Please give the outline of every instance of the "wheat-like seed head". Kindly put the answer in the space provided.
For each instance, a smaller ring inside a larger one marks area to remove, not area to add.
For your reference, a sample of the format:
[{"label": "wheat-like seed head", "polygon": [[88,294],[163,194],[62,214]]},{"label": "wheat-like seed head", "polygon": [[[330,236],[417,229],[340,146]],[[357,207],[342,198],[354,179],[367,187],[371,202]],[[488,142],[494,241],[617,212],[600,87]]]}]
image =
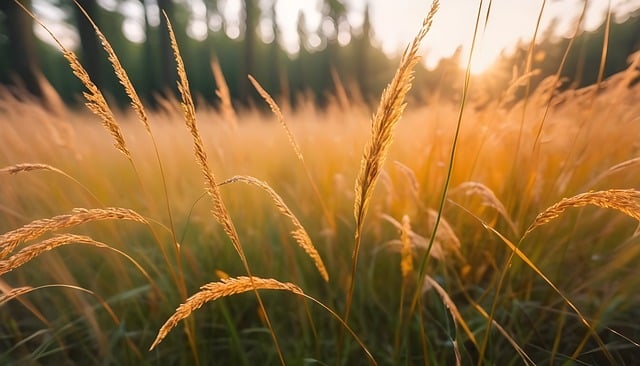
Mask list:
[{"label": "wheat-like seed head", "polygon": [[85,190],[89,195],[95,199],[95,201],[102,205],[101,201],[85,186],[75,178],[63,171],[57,168],[47,164],[37,163],[21,163],[8,166],[0,169],[0,174],[2,173],[15,174],[23,172],[39,171],[49,171],[54,172],[63,176],[71,180],[77,184]]},{"label": "wheat-like seed head", "polygon": [[214,207],[213,212],[214,217],[221,225],[231,241],[243,262],[247,262],[237,233],[227,209],[223,201],[213,172],[209,167],[207,155],[204,149],[204,145],[197,126],[195,108],[191,94],[185,68],[170,21],[165,13],[164,15],[166,21],[173,51],[177,66],[178,78],[178,87],[181,97],[181,105],[183,110],[185,123],[192,136],[194,144],[194,153],[205,179],[205,189],[212,201]]},{"label": "wheat-like seed head", "polygon": [[132,157],[126,145],[121,129],[116,120],[102,93],[92,81],[84,68],[80,63],[76,55],[71,51],[65,49],[63,55],[68,62],[74,74],[83,84],[87,88],[88,92],[83,92],[83,95],[87,101],[84,105],[101,119],[103,125],[115,140],[114,147],[118,150],[130,161],[132,161]]},{"label": "wheat-like seed head", "polygon": [[404,164],[398,161],[393,161],[396,166],[404,175],[406,177],[409,184],[411,193],[416,202],[421,203],[419,195],[420,185],[418,180],[413,170]]},{"label": "wheat-like seed head", "polygon": [[0,276],[15,269],[30,261],[37,256],[45,252],[60,246],[74,243],[87,244],[99,247],[109,247],[105,244],[94,240],[88,236],[69,234],[62,234],[29,246],[24,248],[14,255],[4,260],[0,261]]},{"label": "wheat-like seed head", "polygon": [[431,26],[439,5],[438,0],[434,0],[431,9],[424,21],[418,34],[404,52],[395,75],[390,84],[384,90],[377,110],[372,119],[372,129],[371,136],[365,146],[358,175],[356,180],[355,189],[354,215],[356,222],[356,236],[360,235],[363,222],[375,184],[380,174],[392,141],[394,130],[402,115],[406,105],[405,98],[411,88],[413,79],[413,71],[420,58],[417,54],[419,45]]},{"label": "wheat-like seed head", "polygon": [[336,97],[338,104],[342,110],[347,110],[350,105],[349,99],[347,95],[346,90],[334,66],[330,67],[330,71],[335,90]]},{"label": "wheat-like seed head", "polygon": [[233,129],[237,129],[237,116],[232,104],[231,99],[230,92],[223,73],[220,66],[218,59],[214,58],[211,62],[211,67],[212,71],[217,87],[216,94],[219,98],[221,102],[221,110],[224,117]]},{"label": "wheat-like seed head", "polygon": [[462,192],[466,195],[476,195],[480,197],[483,205],[494,208],[506,221],[514,233],[518,234],[518,229],[516,225],[509,215],[505,207],[492,190],[483,183],[471,181],[468,181],[463,183],[451,190],[450,194],[454,194],[458,192]]},{"label": "wheat-like seed head", "polygon": [[602,191],[592,191],[576,195],[568,198],[564,198],[538,215],[534,221],[526,231],[523,237],[525,237],[536,228],[547,223],[561,215],[566,209],[574,207],[582,207],[588,205],[593,205],[604,208],[609,208],[617,210],[640,221],[640,192],[633,189],[613,189]]},{"label": "wheat-like seed head", "polygon": [[178,79],[178,87],[181,97],[181,106],[183,110],[185,122],[193,138],[194,144],[194,151],[197,163],[200,165],[202,172],[205,177],[205,183],[207,191],[213,200],[217,219],[219,215],[219,208],[222,204],[216,182],[215,177],[208,164],[208,158],[197,126],[195,108],[191,95],[185,67],[181,56],[179,50],[173,29],[167,15],[165,14],[172,47],[177,65]]},{"label": "wheat-like seed head", "polygon": [[0,295],[0,306],[9,301],[33,290],[33,287],[27,286],[23,286],[25,287],[20,287],[14,288]]},{"label": "wheat-like seed head", "polygon": [[257,186],[267,192],[280,212],[291,220],[295,228],[291,233],[293,237],[301,248],[306,252],[313,261],[324,280],[328,282],[329,278],[328,273],[320,256],[312,242],[307,232],[298,219],[286,204],[279,194],[272,189],[267,183],[251,176],[234,176],[220,183],[220,185],[236,182],[242,182],[248,184]]},{"label": "wheat-like seed head", "polygon": [[78,2],[74,0],[74,2],[80,9],[92,26],[105,51],[107,52],[109,60],[120,83],[124,88],[131,101],[131,105],[135,112],[140,122],[142,122],[147,132],[151,133],[151,131],[147,115],[143,105],[138,96],[125,70],[122,66],[116,54],[111,45],[95,23]]},{"label": "wheat-like seed head", "polygon": [[269,106],[271,110],[277,118],[281,125],[284,129],[286,133],[290,143],[294,150],[298,159],[304,163],[304,159],[301,150],[289,128],[285,121],[284,117],[278,105],[269,94],[257,81],[253,76],[249,75],[248,77],[250,81],[256,90]]},{"label": "wheat-like seed head", "polygon": [[300,227],[290,233],[298,244],[307,254],[312,260],[323,279],[327,282],[329,281],[329,276],[325,266],[320,255],[313,244],[308,234],[304,228]]},{"label": "wheat-like seed head", "polygon": [[540,74],[542,72],[538,69],[536,69],[531,71],[527,72],[522,75],[518,76],[515,73],[513,79],[504,93],[502,93],[499,101],[497,106],[498,110],[503,108],[517,99],[517,93],[518,89],[527,83],[529,79]]},{"label": "wheat-like seed head", "polygon": [[640,157],[636,157],[622,162],[611,167],[594,178],[586,186],[590,188],[599,182],[603,180],[609,176],[616,173],[628,168],[636,165],[640,163]]},{"label": "wheat-like seed head", "polygon": [[65,175],[65,173],[58,169],[52,166],[47,164],[35,163],[19,163],[21,164],[16,164],[9,166],[0,169],[0,173],[16,174],[22,172],[26,172],[38,170],[44,170],[51,171]]},{"label": "wheat-like seed head", "polygon": [[194,311],[198,309],[205,303],[224,297],[255,290],[282,290],[291,292],[300,295],[304,295],[304,292],[297,286],[291,283],[283,283],[273,279],[266,279],[262,278],[241,276],[241,277],[221,279],[219,282],[211,282],[201,287],[199,292],[191,296],[182,304],[177,308],[175,312],[164,324],[159,331],[157,336],[150,348],[150,350],[156,347],[177,324],[180,321],[188,317]]},{"label": "wheat-like seed head", "polygon": [[[190,91],[186,71],[177,43],[173,29],[166,13],[162,12],[166,21],[172,47],[177,64],[178,80],[178,87],[182,100],[181,104],[183,109],[185,122],[192,135],[194,143],[194,148],[196,159],[205,177],[205,188],[213,203],[213,215],[230,239],[249,277],[250,281],[252,281],[251,271],[234,224],[221,196],[212,171],[209,167],[207,158],[199,132],[196,123],[195,106]],[[284,360],[272,326],[269,318],[265,316],[265,320],[272,336],[280,359],[284,364]],[[266,311],[259,293],[255,290],[255,294],[261,310],[266,315]]]},{"label": "wheat-like seed head", "polygon": [[20,243],[35,239],[47,232],[63,229],[91,221],[110,220],[130,220],[148,224],[147,220],[133,210],[122,208],[114,208],[94,209],[76,208],[69,214],[60,215],[45,219],[36,220],[19,228],[0,235],[0,259],[4,258],[17,247]]},{"label": "wheat-like seed head", "polygon": [[[439,225],[435,236],[435,240],[440,243],[444,255],[453,255],[453,257],[460,260],[464,260],[461,251],[461,243],[452,227],[446,219],[441,215]],[[427,209],[427,227],[433,228],[438,216],[438,212],[432,209]]]},{"label": "wheat-like seed head", "polygon": [[402,247],[401,248],[401,271],[402,275],[406,280],[413,270],[413,251],[411,237],[411,224],[410,219],[408,215],[404,215],[402,218],[400,239]]},{"label": "wheat-like seed head", "polygon": [[[413,248],[418,248],[425,249],[429,248],[429,240],[426,238],[413,231],[411,227],[407,227],[403,224],[387,214],[382,214],[381,217],[395,226],[401,233],[405,230],[408,241],[413,251]],[[445,252],[443,248],[443,244],[437,235],[430,250],[429,255],[430,256],[438,260],[445,260]],[[400,245],[401,256],[405,244],[402,240],[398,241],[396,240],[391,243],[396,243]]]},{"label": "wheat-like seed head", "polygon": [[114,145],[128,160],[132,162],[132,157],[127,147],[122,133],[120,127],[117,122],[102,93],[90,78],[86,70],[79,61],[75,53],[67,49],[53,33],[30,11],[21,4],[17,2],[20,7],[54,39],[58,46],[63,51],[63,55],[69,64],[73,73],[82,83],[89,92],[83,92],[83,95],[87,101],[86,106],[101,119],[103,125],[110,133],[115,141]]}]

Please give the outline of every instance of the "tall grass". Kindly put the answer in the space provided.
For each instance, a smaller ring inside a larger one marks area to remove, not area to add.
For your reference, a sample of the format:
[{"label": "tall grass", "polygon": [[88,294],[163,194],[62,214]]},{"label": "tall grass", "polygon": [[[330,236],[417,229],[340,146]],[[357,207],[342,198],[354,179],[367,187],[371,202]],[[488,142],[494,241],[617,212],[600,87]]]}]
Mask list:
[{"label": "tall grass", "polygon": [[[0,363],[167,364],[519,364],[635,364],[640,358],[638,277],[640,197],[637,175],[639,123],[637,56],[626,71],[600,83],[597,89],[556,91],[554,81],[510,106],[498,99],[480,108],[440,101],[436,104],[410,96],[411,69],[418,59],[418,47],[436,13],[437,0],[405,54],[369,125],[368,106],[350,101],[343,89],[336,103],[321,111],[305,100],[285,118],[276,101],[251,78],[284,130],[260,109],[234,110],[214,61],[223,109],[195,108],[177,44],[170,31],[178,69],[180,101],[167,101],[163,111],[146,111],[106,37],[96,28],[107,55],[132,104],[131,110],[112,110],[69,49],[64,51],[71,68],[86,86],[89,111],[67,111],[68,120],[46,114],[40,105],[5,96],[0,102],[0,260]],[[464,95],[483,92],[467,73]],[[527,69],[514,83],[525,81],[534,70]]]}]

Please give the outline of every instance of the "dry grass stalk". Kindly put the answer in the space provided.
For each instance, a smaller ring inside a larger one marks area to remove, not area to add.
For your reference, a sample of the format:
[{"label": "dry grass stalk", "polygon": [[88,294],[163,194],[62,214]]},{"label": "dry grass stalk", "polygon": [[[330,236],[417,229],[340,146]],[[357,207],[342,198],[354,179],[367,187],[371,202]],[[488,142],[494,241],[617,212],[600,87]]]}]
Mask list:
[{"label": "dry grass stalk", "polygon": [[[429,252],[429,256],[441,261],[445,261],[446,253],[443,244],[437,237],[434,239]],[[421,248],[425,250],[429,249],[429,247],[431,240],[416,233],[412,231],[411,238],[413,246],[417,248]]]},{"label": "dry grass stalk", "polygon": [[352,257],[351,273],[347,295],[344,320],[348,321],[352,299],[362,232],[365,218],[372,194],[384,163],[393,138],[393,132],[402,115],[406,105],[405,98],[412,85],[414,69],[420,58],[417,54],[421,42],[431,27],[435,15],[439,7],[439,0],[434,0],[430,10],[423,22],[420,30],[409,46],[405,50],[401,58],[399,66],[392,80],[383,92],[377,110],[372,119],[372,129],[370,138],[365,145],[360,167],[356,180],[355,187],[354,216],[356,225],[354,246]]},{"label": "dry grass stalk", "polygon": [[525,237],[536,228],[547,223],[561,215],[566,209],[574,207],[582,207],[590,204],[598,207],[615,209],[639,221],[640,221],[640,192],[633,189],[613,189],[602,191],[592,191],[584,193],[568,198],[564,198],[541,213],[536,218],[524,234]]},{"label": "dry grass stalk", "polygon": [[[27,299],[20,297],[15,296],[10,298],[6,298],[6,302],[7,301],[14,299],[19,302],[32,314],[39,320],[48,327],[53,327],[53,324],[49,321],[45,315],[41,313],[35,305]],[[6,294],[13,292],[14,287],[10,285],[0,277],[0,292]],[[30,291],[36,290],[38,288],[34,288]]]},{"label": "dry grass stalk", "polygon": [[12,175],[23,172],[28,172],[41,170],[44,171],[49,171],[57,173],[73,181],[79,186],[100,205],[103,205],[101,201],[97,198],[94,193],[79,181],[70,175],[63,171],[59,169],[47,164],[37,163],[19,163],[21,164],[16,164],[0,169],[0,173],[7,173]]},{"label": "dry grass stalk", "polygon": [[14,255],[4,260],[0,261],[0,276],[19,267],[41,254],[60,246],[74,243],[87,244],[99,247],[108,247],[108,245],[94,240],[88,236],[69,234],[62,234],[29,246],[24,248]]},{"label": "dry grass stalk", "polygon": [[220,183],[220,185],[237,182],[241,182],[259,187],[268,193],[274,203],[280,212],[291,220],[295,228],[291,233],[298,244],[309,256],[313,261],[321,275],[325,281],[329,281],[329,275],[319,254],[312,242],[307,232],[298,219],[293,213],[278,193],[276,192],[265,182],[250,176],[235,176]]},{"label": "dry grass stalk", "polygon": [[[456,328],[460,325],[473,344],[477,344],[474,334],[463,317],[455,304],[444,288],[435,280],[427,274],[424,279],[422,290],[423,293],[432,288],[438,293],[446,307],[448,308],[452,316],[455,328]],[[456,340],[452,340],[456,357],[456,365],[461,365],[461,358],[458,346]]]},{"label": "dry grass stalk", "polygon": [[85,105],[95,114],[101,119],[103,125],[109,132],[115,140],[114,146],[118,150],[131,162],[133,163],[132,157],[127,147],[121,130],[115,118],[102,93],[90,78],[88,73],[79,61],[75,53],[67,49],[53,33],[32,13],[21,4],[17,4],[35,20],[54,40],[63,52],[63,55],[69,64],[73,73],[82,83],[87,88],[88,92],[83,92],[86,101]]},{"label": "dry grass stalk", "polygon": [[126,93],[131,101],[131,105],[135,112],[138,118],[143,124],[147,132],[151,133],[149,122],[144,107],[137,94],[125,70],[122,66],[116,54],[111,45],[95,23],[86,12],[82,6],[75,0],[74,2],[79,8],[93,27],[95,33],[107,54],[108,54],[108,58],[120,83],[124,88]]},{"label": "dry grass stalk", "polygon": [[479,182],[468,181],[461,184],[457,187],[451,190],[450,194],[454,194],[458,192],[462,192],[466,195],[478,195],[482,200],[482,205],[494,208],[505,220],[515,234],[518,234],[518,230],[516,225],[511,218],[502,202],[499,200],[491,189],[485,185]]},{"label": "dry grass stalk", "polygon": [[278,105],[268,93],[262,87],[253,76],[249,75],[248,77],[250,81],[256,90],[269,106],[272,111],[276,116],[278,120],[284,129],[286,133],[290,143],[294,150],[299,160],[304,163],[304,159],[301,150],[289,128],[285,121],[284,117]]},{"label": "dry grass stalk", "polygon": [[[416,233],[410,228],[407,232],[410,245],[414,248],[426,249],[429,248],[429,240],[421,235]],[[436,237],[428,255],[438,260],[444,260],[446,256],[445,251],[443,248],[443,243]],[[380,216],[392,224],[400,231],[406,230],[403,224],[399,222],[389,215],[383,214]],[[403,247],[404,243],[401,239],[400,241],[394,241],[391,243],[400,245],[400,251],[402,256]]]},{"label": "dry grass stalk", "polygon": [[[393,138],[393,132],[403,113],[406,105],[405,98],[411,88],[413,79],[413,70],[420,58],[417,54],[420,43],[430,28],[436,12],[440,3],[436,0],[432,5],[430,12],[424,20],[421,29],[410,45],[403,54],[397,71],[391,82],[384,90],[377,110],[372,119],[372,129],[371,136],[365,146],[355,187],[354,215],[356,222],[356,236],[359,237],[372,193],[384,163]],[[357,255],[358,248],[354,248],[354,255]]]},{"label": "dry grass stalk", "polygon": [[414,199],[418,203],[422,205],[422,203],[419,197],[419,191],[420,187],[419,182],[413,170],[399,161],[393,161],[396,166],[406,177],[410,187],[410,191]]},{"label": "dry grass stalk", "polygon": [[411,225],[409,215],[405,215],[402,217],[400,239],[402,247],[401,248],[401,272],[404,279],[406,280],[413,270],[413,254],[412,241],[410,236],[411,232]]},{"label": "dry grass stalk", "polygon": [[623,94],[625,90],[633,86],[640,76],[640,51],[637,51],[628,56],[627,61],[629,65],[623,74],[623,78],[618,85],[618,95]]},{"label": "dry grass stalk", "polygon": [[24,287],[19,287],[11,289],[11,290],[0,295],[0,306],[13,299],[27,293],[32,291],[34,287],[26,286]]},{"label": "dry grass stalk", "polygon": [[503,108],[517,99],[517,93],[518,89],[524,85],[526,86],[529,82],[531,78],[540,74],[542,72],[538,69],[536,69],[531,71],[527,72],[522,75],[518,76],[514,72],[514,77],[506,90],[501,96],[497,108],[501,109]]},{"label": "dry grass stalk", "polygon": [[90,92],[83,92],[83,95],[87,101],[86,106],[102,120],[103,125],[110,133],[115,140],[114,147],[118,150],[130,161],[132,161],[132,157],[127,147],[121,130],[103,95],[96,85],[91,80],[87,72],[82,66],[73,52],[65,50],[64,55],[65,59],[69,62],[74,74],[85,86]]},{"label": "dry grass stalk", "polygon": [[87,101],[85,105],[102,120],[103,125],[110,133],[115,140],[114,147],[118,150],[130,161],[132,161],[132,157],[127,147],[121,130],[103,95],[96,85],[91,80],[87,72],[82,66],[74,53],[66,50],[65,49],[64,54],[65,59],[69,62],[74,74],[85,86],[90,92],[83,92],[83,95]]},{"label": "dry grass stalk", "polygon": [[418,207],[425,212],[429,210],[420,197],[420,184],[418,179],[414,171],[409,167],[402,163],[398,161],[394,161],[395,166],[402,172],[406,179],[409,185],[411,195]]},{"label": "dry grass stalk", "polygon": [[[524,362],[525,365],[530,365],[534,366],[536,364],[526,353],[518,344],[514,338],[494,319],[485,311],[483,307],[476,303],[471,300],[471,304],[475,310],[479,313],[486,319],[491,321],[493,327],[495,327],[512,346],[516,351]],[[473,344],[478,347],[477,341]],[[475,338],[470,338],[473,339],[475,342]]]},{"label": "dry grass stalk", "polygon": [[[238,254],[250,281],[254,280],[249,265],[234,224],[228,211],[223,201],[213,173],[208,164],[207,157],[202,140],[197,127],[196,121],[195,106],[190,92],[189,85],[183,60],[180,53],[172,26],[167,14],[163,12],[166,21],[172,48],[177,65],[178,81],[178,87],[181,97],[181,105],[183,110],[185,122],[192,136],[194,143],[194,151],[197,163],[198,163],[205,178],[205,188],[207,193],[211,199],[214,207],[212,212],[215,219],[220,224],[227,235],[230,239],[234,248]],[[255,294],[258,301],[260,310],[265,314],[265,319],[275,345],[280,361],[284,366],[285,362],[276,336],[259,293],[255,290]]]},{"label": "dry grass stalk", "polygon": [[13,165],[0,169],[0,173],[16,174],[22,172],[26,172],[38,170],[45,170],[55,172],[67,176],[67,174],[60,170],[52,166],[47,164],[35,163],[21,163]]},{"label": "dry grass stalk", "polygon": [[622,162],[611,167],[594,178],[587,184],[587,187],[592,187],[599,182],[613,174],[628,168],[636,165],[640,163],[640,157],[636,157]]},{"label": "dry grass stalk", "polygon": [[269,106],[283,128],[298,159],[302,164],[306,175],[322,208],[326,220],[329,227],[328,229],[330,233],[335,233],[335,219],[329,211],[317,186],[305,162],[303,155],[299,146],[290,130],[278,105],[264,88],[249,74],[248,78],[257,91]]},{"label": "dry grass stalk", "polygon": [[291,283],[283,283],[273,279],[266,279],[262,278],[241,276],[241,277],[222,279],[218,282],[211,282],[201,287],[199,292],[189,297],[186,301],[177,308],[175,312],[164,324],[159,331],[157,336],[150,348],[150,350],[154,349],[179,322],[187,317],[194,311],[198,309],[205,303],[229,296],[255,290],[282,290],[291,292],[300,295],[304,295],[304,292],[297,286]]},{"label": "dry grass stalk", "polygon": [[213,173],[209,166],[206,152],[197,126],[195,108],[191,94],[185,68],[171,24],[166,14],[164,14],[168,27],[172,47],[177,65],[178,79],[178,87],[181,97],[181,106],[183,110],[185,122],[192,136],[194,144],[194,153],[205,179],[205,188],[214,205],[213,214],[231,240],[242,261],[246,263],[246,259],[237,234],[235,227],[232,222],[231,218],[221,196]]},{"label": "dry grass stalk", "polygon": [[109,220],[129,220],[148,224],[147,220],[131,209],[119,208],[89,209],[77,208],[72,210],[71,214],[58,215],[51,218],[36,220],[19,228],[0,235],[0,259],[5,257],[17,247],[20,243],[35,239],[47,232],[58,230],[70,227],[92,221]]},{"label": "dry grass stalk", "polygon": [[[578,308],[538,267],[528,256],[519,249],[520,244],[529,231],[529,229],[516,245],[498,231],[462,206],[459,206],[481,223],[483,227],[500,238],[503,243],[507,245],[512,252],[505,265],[500,276],[499,282],[493,302],[491,312],[486,319],[493,319],[495,312],[495,308],[498,301],[498,295],[501,290],[501,284],[504,280],[508,269],[511,268],[511,263],[514,256],[517,256],[555,291],[570,308],[576,313],[578,318],[588,331],[590,337],[594,339],[611,364],[615,364],[613,358],[596,330],[596,326],[591,324],[591,321],[586,318]],[[485,339],[480,347],[480,354],[483,354],[487,346],[487,340]],[[491,328],[488,328],[485,333],[486,337]],[[567,205],[562,210],[567,209]],[[486,314],[482,309],[483,315]],[[592,193],[600,193],[598,192],[589,192]],[[568,207],[576,207],[570,205]]]},{"label": "dry grass stalk", "polygon": [[339,107],[346,112],[351,104],[348,97],[344,86],[336,69],[333,65],[330,69],[332,79],[335,89],[336,97]]},{"label": "dry grass stalk", "polygon": [[220,279],[226,279],[230,278],[230,275],[227,273],[219,269],[215,269],[217,270],[214,270],[215,275]]},{"label": "dry grass stalk", "polygon": [[[439,242],[444,255],[453,255],[456,259],[464,260],[460,250],[461,246],[460,241],[455,232],[444,216],[440,216],[440,222],[435,237],[435,241]],[[432,209],[427,209],[427,220],[426,227],[434,227],[438,216],[438,212]]]},{"label": "dry grass stalk", "polygon": [[232,104],[229,89],[217,58],[213,58],[211,62],[211,68],[217,86],[216,95],[220,98],[222,115],[231,126],[233,130],[237,129],[237,116]]}]

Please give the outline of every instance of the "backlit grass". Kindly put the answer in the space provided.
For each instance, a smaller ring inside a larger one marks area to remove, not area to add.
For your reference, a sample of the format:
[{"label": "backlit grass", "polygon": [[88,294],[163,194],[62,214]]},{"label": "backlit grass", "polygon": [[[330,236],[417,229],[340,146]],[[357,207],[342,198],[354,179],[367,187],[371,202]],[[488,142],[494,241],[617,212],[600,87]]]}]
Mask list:
[{"label": "backlit grass", "polygon": [[[409,97],[405,113],[388,132],[393,139],[377,140],[372,108],[358,103],[335,103],[322,110],[303,100],[295,111],[284,105],[280,116],[258,108],[236,111],[192,108],[187,79],[181,79],[181,101],[166,101],[164,110],[144,111],[121,73],[135,107],[101,119],[84,110],[66,110],[57,117],[33,102],[20,101],[5,94],[0,101],[0,272],[0,359],[2,363],[163,364],[422,364],[559,364],[563,362],[633,364],[640,361],[638,242],[638,142],[640,134],[636,65],[595,88],[579,90],[540,89],[513,105],[496,100],[483,106]],[[400,117],[403,95],[397,103],[381,104],[375,118]],[[363,184],[367,163],[381,163],[374,177]],[[449,169],[450,180],[442,211],[438,211]],[[458,126],[457,151],[452,165],[450,154]],[[481,93],[482,85],[470,83],[466,93]],[[409,76],[390,89],[408,87]],[[376,144],[385,144],[383,155],[376,155]],[[425,275],[420,277],[420,265],[427,257]],[[98,115],[106,110],[97,100]]]}]

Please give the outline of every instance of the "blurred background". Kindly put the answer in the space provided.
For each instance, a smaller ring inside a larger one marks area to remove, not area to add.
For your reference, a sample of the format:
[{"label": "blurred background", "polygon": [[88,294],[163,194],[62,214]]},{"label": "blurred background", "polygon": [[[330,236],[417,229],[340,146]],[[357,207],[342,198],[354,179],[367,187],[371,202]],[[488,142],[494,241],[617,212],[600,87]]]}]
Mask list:
[{"label": "blurred background", "polygon": [[[251,73],[278,102],[287,102],[294,106],[301,98],[310,99],[321,106],[329,102],[338,89],[344,89],[352,102],[374,103],[394,72],[402,49],[411,41],[430,5],[430,1],[333,0],[78,0],[80,4],[97,24],[112,45],[145,103],[152,107],[176,92],[176,71],[162,10],[167,14],[175,30],[193,92],[199,103],[217,105],[216,86],[211,67],[214,58],[219,62],[236,105],[253,105],[259,98],[245,76]],[[540,71],[531,80],[534,86],[547,76],[557,72],[567,50],[566,61],[561,71],[565,87],[579,87],[595,83],[605,52],[604,77],[627,68],[631,54],[640,48],[640,0],[600,1],[557,0],[528,2],[443,0],[432,30],[424,43],[424,62],[418,67],[413,95],[428,101],[434,96],[455,100],[459,97],[474,30],[478,28],[476,49],[471,68],[474,88],[483,98],[499,96],[525,69],[530,43],[540,19],[532,67]],[[79,106],[83,87],[72,74],[58,47],[48,34],[11,0],[1,0],[0,5],[0,82],[5,90],[21,98],[46,98],[49,84],[66,104]],[[125,106],[127,100],[89,23],[72,0],[20,0],[70,49],[76,52],[94,82],[113,103]],[[569,40],[576,31],[578,35],[569,48]],[[607,35],[609,47],[603,47]]]}]

